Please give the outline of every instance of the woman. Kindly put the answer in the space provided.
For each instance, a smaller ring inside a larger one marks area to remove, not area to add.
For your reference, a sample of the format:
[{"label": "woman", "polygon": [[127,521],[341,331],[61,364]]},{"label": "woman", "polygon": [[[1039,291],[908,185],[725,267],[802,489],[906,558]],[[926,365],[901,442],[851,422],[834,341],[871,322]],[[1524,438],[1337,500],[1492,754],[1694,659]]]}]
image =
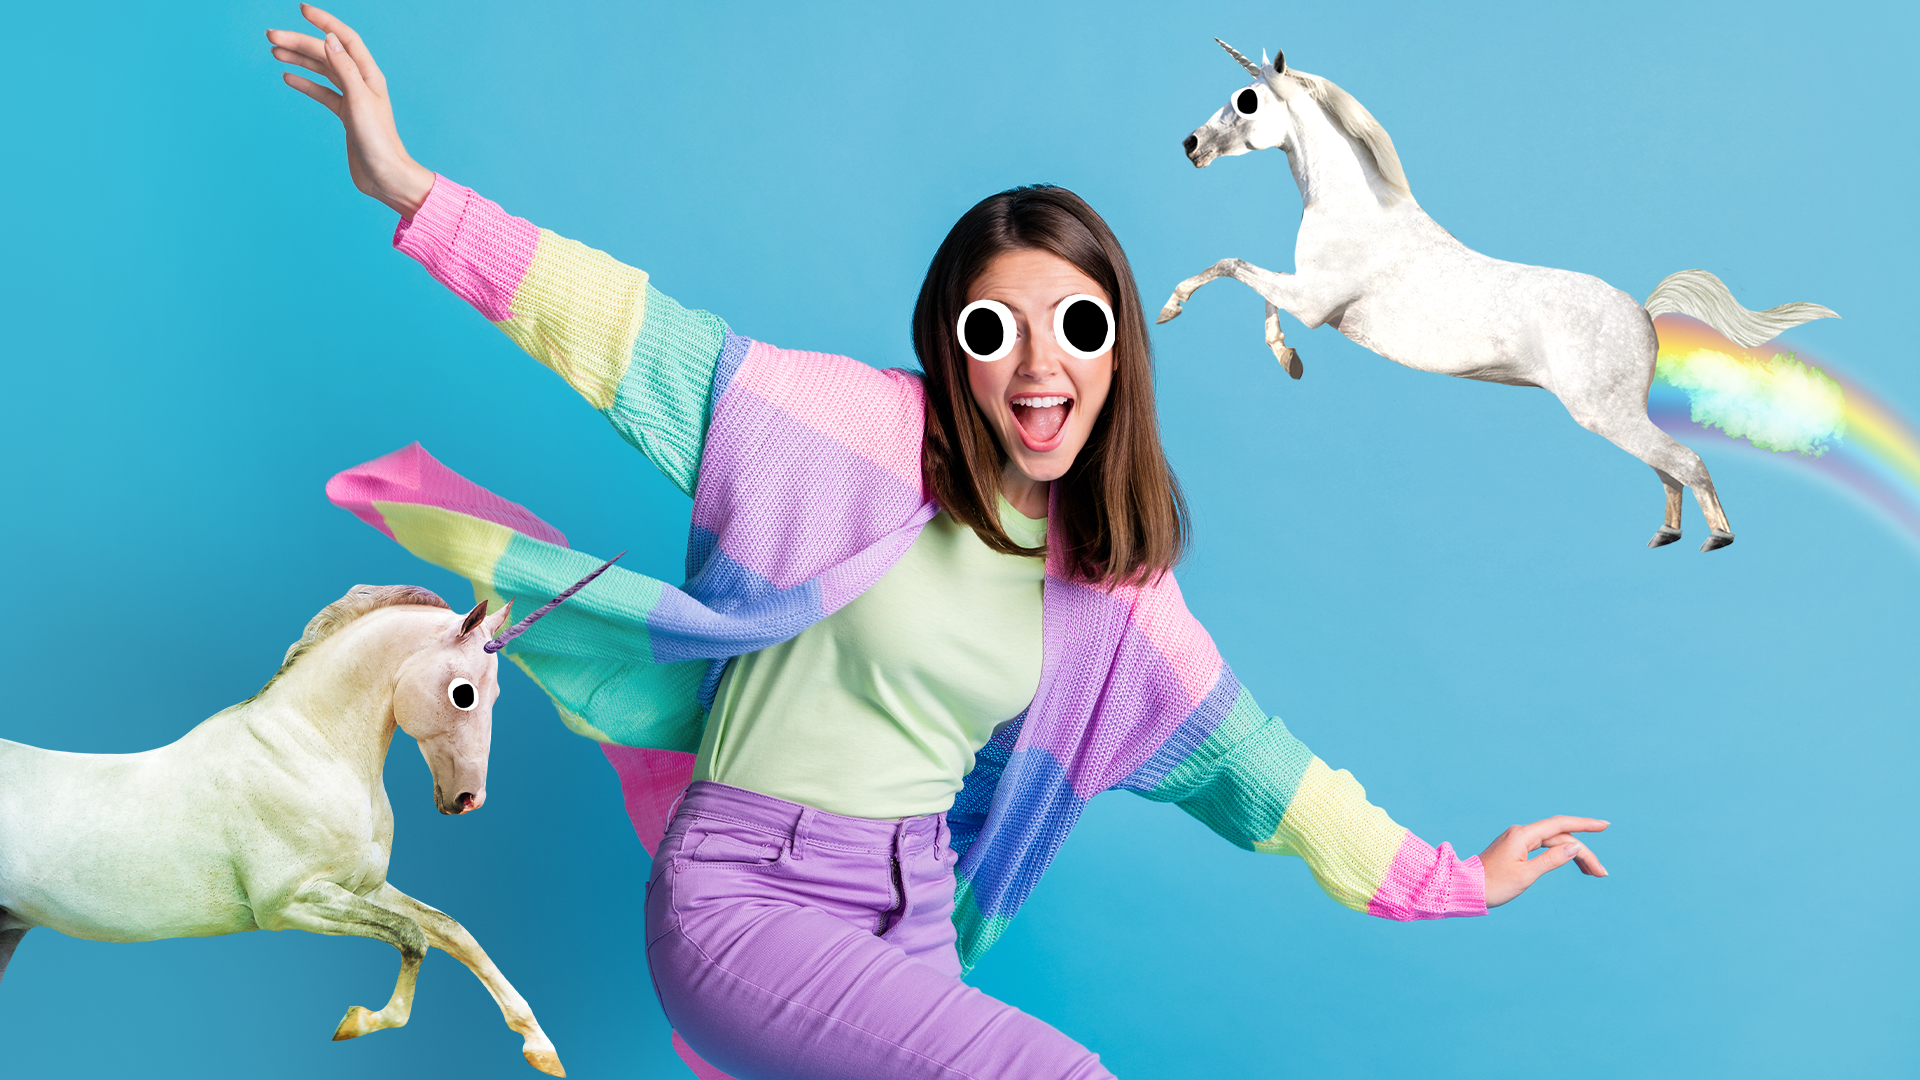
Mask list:
[{"label": "woman", "polygon": [[[643,273],[516,218],[406,156],[373,58],[346,25],[308,6],[325,38],[269,31],[276,58],[328,77],[339,93],[291,73],[286,81],[341,117],[355,185],[401,213],[395,243],[579,391],[696,502],[686,584],[678,588],[615,572],[525,635],[509,654],[541,682],[571,726],[606,743],[697,753],[688,788],[656,850],[645,915],[649,963],[664,1012],[699,1055],[738,1077],[1109,1077],[1096,1056],[1048,1025],[967,986],[958,977],[1010,920],[1091,795],[1117,787],[1178,804],[1242,847],[1304,856],[1323,888],[1350,907],[1401,920],[1485,913],[1572,859],[1591,875],[1605,872],[1571,833],[1603,830],[1605,822],[1563,816],[1509,829],[1480,856],[1462,861],[1403,830],[1252,703],[1184,608],[1170,572],[1184,542],[1184,508],[1158,443],[1144,318],[1124,256],[1104,222],[1061,188],[1021,188],[985,199],[958,222],[934,257],[912,323],[925,378],[752,342],[655,291]],[[469,576],[482,597],[544,595],[592,562],[531,514],[460,478],[414,447],[336,477],[329,495],[419,554]],[[630,807],[645,802],[649,777],[628,773]]]}]

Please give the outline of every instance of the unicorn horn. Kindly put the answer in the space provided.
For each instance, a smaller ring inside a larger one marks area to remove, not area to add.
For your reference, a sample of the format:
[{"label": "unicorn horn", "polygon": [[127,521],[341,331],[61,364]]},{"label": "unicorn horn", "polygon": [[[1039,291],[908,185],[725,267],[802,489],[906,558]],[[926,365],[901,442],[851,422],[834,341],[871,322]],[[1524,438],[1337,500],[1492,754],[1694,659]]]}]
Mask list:
[{"label": "unicorn horn", "polygon": [[1263,73],[1260,66],[1255,64],[1248,58],[1216,36],[1213,40],[1229,53],[1248,71],[1257,78],[1262,77]]},{"label": "unicorn horn", "polygon": [[606,562],[535,611],[496,637],[486,642],[483,648],[487,653],[497,653],[510,641],[530,628],[533,623],[568,599],[610,567],[627,552],[623,551]]}]

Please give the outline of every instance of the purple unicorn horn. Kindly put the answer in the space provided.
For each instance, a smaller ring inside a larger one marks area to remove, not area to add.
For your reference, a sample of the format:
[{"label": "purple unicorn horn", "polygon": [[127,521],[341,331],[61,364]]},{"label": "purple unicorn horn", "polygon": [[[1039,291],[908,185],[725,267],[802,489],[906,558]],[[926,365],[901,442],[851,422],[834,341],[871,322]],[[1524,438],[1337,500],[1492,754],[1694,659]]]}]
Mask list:
[{"label": "purple unicorn horn", "polygon": [[526,631],[540,618],[568,599],[610,567],[628,552],[622,551],[532,613],[496,637],[486,642],[483,648],[487,653],[497,653],[510,641]]}]

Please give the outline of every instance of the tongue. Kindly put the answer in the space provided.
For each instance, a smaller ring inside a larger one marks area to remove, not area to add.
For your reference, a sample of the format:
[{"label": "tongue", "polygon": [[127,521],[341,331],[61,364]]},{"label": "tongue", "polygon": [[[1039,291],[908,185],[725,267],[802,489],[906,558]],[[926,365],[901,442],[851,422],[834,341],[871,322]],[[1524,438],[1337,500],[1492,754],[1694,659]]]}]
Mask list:
[{"label": "tongue", "polygon": [[1021,428],[1037,442],[1044,443],[1051,441],[1057,436],[1063,426],[1069,410],[1068,404],[1037,408],[1021,406],[1016,409],[1016,416],[1021,417]]}]

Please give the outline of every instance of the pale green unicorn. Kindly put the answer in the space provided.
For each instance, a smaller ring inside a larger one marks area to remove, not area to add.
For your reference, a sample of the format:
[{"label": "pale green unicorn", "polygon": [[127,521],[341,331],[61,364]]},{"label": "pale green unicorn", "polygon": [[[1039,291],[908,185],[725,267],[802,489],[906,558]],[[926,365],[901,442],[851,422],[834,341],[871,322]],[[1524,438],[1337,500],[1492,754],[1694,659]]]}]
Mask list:
[{"label": "pale green unicorn", "polygon": [[610,562],[498,637],[512,605],[489,617],[485,600],[462,618],[431,592],[410,586],[358,586],[314,617],[273,678],[254,697],[214,715],[169,746],[130,755],[64,753],[0,740],[0,976],[28,928],[45,927],[80,939],[125,942],[291,928],[384,940],[401,951],[402,966],[392,998],[379,1012],[352,1006],[333,1034],[337,1040],[406,1024],[425,948],[435,946],[464,963],[487,986],[536,1069],[564,1077],[560,1060],[527,1004],[459,922],[386,883],[394,822],[381,771],[396,726],[415,738],[434,778],[436,806],[445,814],[464,814],[483,805],[500,647],[604,570]]}]

